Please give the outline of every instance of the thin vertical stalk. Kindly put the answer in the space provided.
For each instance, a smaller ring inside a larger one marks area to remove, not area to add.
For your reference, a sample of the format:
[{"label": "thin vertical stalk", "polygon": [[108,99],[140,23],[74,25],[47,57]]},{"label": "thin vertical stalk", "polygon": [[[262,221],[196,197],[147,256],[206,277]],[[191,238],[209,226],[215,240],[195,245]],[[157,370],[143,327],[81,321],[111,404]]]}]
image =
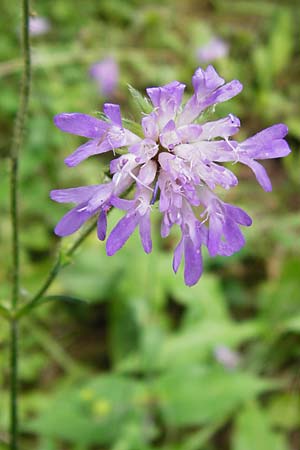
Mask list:
[{"label": "thin vertical stalk", "polygon": [[29,0],[22,0],[22,39],[21,37],[24,66],[21,84],[20,97],[20,104],[16,119],[15,124],[10,155],[11,163],[11,211],[12,233],[13,266],[12,275],[12,307],[14,310],[18,302],[19,288],[19,214],[18,195],[19,173],[19,154],[23,139],[25,123],[26,122],[30,91],[31,67],[30,53],[29,32]]},{"label": "thin vertical stalk", "polygon": [[25,126],[27,115],[30,91],[31,68],[30,51],[29,26],[29,0],[21,0],[22,18],[22,25],[21,40],[23,60],[23,70],[20,93],[20,102],[15,124],[10,155],[11,165],[10,199],[11,203],[12,243],[12,284],[11,307],[12,317],[10,325],[11,332],[10,339],[10,421],[10,450],[18,450],[18,321],[14,316],[18,302],[19,296],[20,275],[19,246],[19,211],[18,196],[19,174],[19,155],[23,140]]},{"label": "thin vertical stalk", "polygon": [[11,371],[10,376],[10,391],[11,395],[10,412],[10,450],[18,450],[18,322],[12,320],[10,330],[11,328],[10,343],[10,367]]}]

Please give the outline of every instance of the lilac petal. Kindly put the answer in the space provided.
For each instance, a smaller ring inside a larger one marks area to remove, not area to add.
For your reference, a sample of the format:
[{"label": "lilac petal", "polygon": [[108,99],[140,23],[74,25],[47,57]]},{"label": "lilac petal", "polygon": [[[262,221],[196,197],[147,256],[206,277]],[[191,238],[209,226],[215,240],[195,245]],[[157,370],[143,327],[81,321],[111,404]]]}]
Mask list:
[{"label": "lilac petal", "polygon": [[114,196],[113,196],[110,201],[111,205],[119,209],[124,210],[130,210],[134,205],[135,201],[133,200],[124,199]]},{"label": "lilac petal", "polygon": [[121,155],[120,157],[113,159],[110,162],[110,173],[113,174],[120,171],[126,164],[128,160],[127,158],[126,160],[126,155]]},{"label": "lilac petal", "polygon": [[202,272],[202,260],[201,249],[195,247],[191,239],[185,236],[184,241],[184,251],[185,261],[184,276],[185,284],[188,286],[192,286],[197,283],[197,282],[201,276]]},{"label": "lilac petal", "polygon": [[209,223],[208,236],[207,246],[210,256],[216,256],[218,253],[218,251],[221,240],[223,229],[223,225],[222,220],[218,218],[219,217],[215,214],[211,214]]},{"label": "lilac petal", "polygon": [[138,179],[145,185],[150,185],[153,181],[156,175],[157,169],[157,165],[155,161],[151,160],[143,166],[142,167],[139,172]]},{"label": "lilac petal", "polygon": [[238,80],[234,80],[230,82],[203,97],[198,94],[191,97],[191,98],[187,103],[184,109],[180,119],[180,123],[191,122],[199,116],[201,112],[210,106],[226,101],[239,94],[243,88],[242,84]]},{"label": "lilac petal", "polygon": [[209,65],[205,70],[198,68],[195,72],[192,78],[192,82],[195,92],[199,96],[206,96],[210,92],[223,85],[225,80],[221,77],[220,77],[212,65]]},{"label": "lilac petal", "polygon": [[63,113],[55,116],[54,118],[54,122],[57,127],[63,131],[88,138],[95,138],[100,137],[106,131],[109,126],[106,122],[85,114],[77,113]]},{"label": "lilac petal", "polygon": [[157,143],[151,139],[146,138],[146,139],[140,141],[135,144],[130,146],[128,150],[131,154],[132,153],[136,155],[135,161],[139,164],[145,163],[146,162],[155,157],[156,154],[158,153],[159,147]]},{"label": "lilac petal", "polygon": [[65,215],[63,217],[60,221],[56,226],[54,232],[59,236],[63,237],[71,234],[77,231],[83,224],[86,221],[90,218],[92,214],[87,212],[84,208],[84,204],[82,204],[74,208]]},{"label": "lilac petal", "polygon": [[222,86],[224,80],[218,76],[214,69],[210,79],[202,70],[201,76],[195,78],[194,83],[195,93],[188,102],[187,102],[179,119],[179,124],[182,125],[191,122],[198,117],[203,110],[212,105],[223,102],[230,99],[240,93],[243,87],[241,83],[237,80],[234,80]]},{"label": "lilac petal", "polygon": [[272,185],[267,173],[264,167],[259,163],[255,161],[245,157],[241,157],[243,158],[240,158],[240,162],[245,164],[249,166],[251,168],[255,175],[257,180],[262,187],[266,192],[271,192],[272,190]]},{"label": "lilac petal", "polygon": [[154,141],[158,138],[159,132],[159,127],[156,119],[156,115],[153,113],[151,113],[147,115],[142,119],[142,127],[146,138],[148,138]]},{"label": "lilac petal", "polygon": [[99,141],[95,139],[84,144],[79,147],[70,155],[64,160],[67,166],[72,167],[77,165],[84,160],[93,155],[104,153],[112,150],[113,148],[110,142],[105,140],[101,143],[97,142]]},{"label": "lilac petal", "polygon": [[145,215],[140,218],[139,225],[139,230],[140,236],[144,250],[146,253],[150,253],[152,250],[151,229],[150,215],[150,211],[148,209],[148,211]]},{"label": "lilac petal", "polygon": [[202,132],[200,138],[201,140],[212,139],[220,136],[224,138],[231,136],[235,134],[239,131],[240,124],[240,120],[230,113],[228,116],[222,119],[216,121],[208,122],[202,125]]},{"label": "lilac petal", "polygon": [[65,189],[57,190],[52,190],[50,193],[50,198],[55,201],[61,203],[82,203],[88,201],[95,192],[99,189],[99,185],[92,185],[90,186],[86,186],[74,188]]},{"label": "lilac petal", "polygon": [[159,153],[158,160],[161,167],[163,169],[167,172],[170,172],[170,163],[177,157],[173,154],[171,154],[167,152],[161,152],[163,153]]},{"label": "lilac petal", "polygon": [[107,215],[105,211],[103,210],[102,210],[98,218],[97,225],[97,235],[99,240],[104,241],[106,236],[107,224]]},{"label": "lilac petal", "polygon": [[163,86],[159,87],[147,88],[146,91],[152,102],[155,107],[161,107],[164,109],[172,100],[176,109],[178,108],[182,100],[183,93],[185,88],[185,85],[177,81],[174,81]]},{"label": "lilac petal", "polygon": [[108,238],[106,243],[106,247],[107,255],[111,256],[117,252],[124,245],[135,229],[139,221],[139,215],[137,213],[127,216],[123,217],[114,228],[111,232]]},{"label": "lilac petal", "polygon": [[204,102],[203,103],[206,107],[216,103],[220,103],[228,100],[239,94],[242,90],[243,89],[243,85],[237,80],[232,80],[232,81],[219,88]]},{"label": "lilac petal", "polygon": [[216,37],[215,37],[201,47],[197,50],[197,57],[198,57],[200,61],[207,62],[213,61],[227,56],[229,49],[229,48],[228,44],[221,39]]},{"label": "lilac petal", "polygon": [[238,207],[228,204],[223,203],[226,210],[226,215],[230,217],[236,222],[242,225],[247,226],[251,226],[252,222],[251,218],[245,211]]},{"label": "lilac petal", "polygon": [[114,187],[114,185],[111,181],[110,183],[106,183],[98,186],[98,189],[89,200],[87,204],[87,207],[88,211],[94,211],[98,209],[103,206],[106,201],[107,203],[112,194]]},{"label": "lilac petal", "polygon": [[244,142],[240,144],[240,148],[250,157],[257,159],[267,159],[287,156],[291,151],[286,141],[282,138],[286,136],[288,129],[284,124],[277,124],[265,129],[244,141]]},{"label": "lilac petal", "polygon": [[179,242],[174,251],[173,262],[173,269],[176,274],[178,270],[182,259],[183,249],[183,238],[181,238],[180,242]]},{"label": "lilac petal", "polygon": [[185,143],[189,143],[195,141],[197,141],[201,135],[202,131],[202,125],[196,124],[187,124],[189,125],[184,125],[177,129],[177,132],[181,142]]},{"label": "lilac petal", "polygon": [[181,140],[178,134],[174,120],[170,120],[164,127],[159,137],[161,145],[166,148],[170,150],[173,150],[175,146],[180,144]]},{"label": "lilac petal", "polygon": [[122,128],[122,120],[121,116],[120,107],[118,104],[115,104],[105,103],[103,107],[103,111],[108,118],[115,124]]},{"label": "lilac petal", "polygon": [[108,57],[92,65],[89,72],[91,77],[96,81],[99,90],[101,94],[107,97],[113,95],[117,87],[119,80],[119,67],[116,60],[112,57]]},{"label": "lilac petal", "polygon": [[238,251],[243,247],[245,243],[245,239],[237,224],[232,220],[230,218],[226,218],[223,228],[224,235],[227,242],[228,248],[231,252],[230,254],[232,254]]},{"label": "lilac petal", "polygon": [[51,28],[51,24],[47,18],[43,17],[39,17],[35,16],[36,17],[29,17],[29,32],[30,36],[39,36],[48,33]]}]

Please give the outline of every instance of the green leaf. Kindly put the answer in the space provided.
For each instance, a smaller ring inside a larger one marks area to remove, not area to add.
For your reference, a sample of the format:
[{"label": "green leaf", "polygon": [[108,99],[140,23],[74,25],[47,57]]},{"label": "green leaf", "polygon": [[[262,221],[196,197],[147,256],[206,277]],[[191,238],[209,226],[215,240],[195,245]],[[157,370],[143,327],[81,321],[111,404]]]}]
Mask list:
[{"label": "green leaf", "polygon": [[286,393],[282,393],[276,396],[274,396],[270,399],[270,403],[268,406],[268,411],[270,420],[274,426],[282,428],[288,431],[294,430],[298,428],[300,424],[299,407],[299,393],[295,392],[290,392]]},{"label": "green leaf", "polygon": [[48,295],[50,296],[41,297],[37,303],[36,302],[35,306],[38,306],[46,303],[55,301],[69,303],[73,304],[74,303],[78,304],[79,303],[83,304],[87,304],[87,301],[85,300],[70,296],[64,295]]},{"label": "green leaf", "polygon": [[128,88],[134,102],[138,109],[147,114],[149,114],[153,109],[153,107],[148,99],[145,97],[137,90],[130,85],[128,83]]},{"label": "green leaf", "polygon": [[239,415],[236,420],[233,438],[233,443],[232,450],[288,450],[287,443],[282,433],[275,432],[270,425],[270,422],[266,411],[259,407],[257,403],[253,402],[246,406],[244,410]]},{"label": "green leaf", "polygon": [[44,437],[51,437],[84,446],[107,444],[111,443],[118,439],[129,423],[136,423],[141,430],[141,416],[139,411],[143,403],[144,395],[140,383],[117,375],[106,375],[94,378],[78,385],[61,390],[52,400],[48,402],[46,407],[39,417],[27,423],[26,429],[38,433]]},{"label": "green leaf", "polygon": [[260,327],[258,323],[249,321],[242,324],[235,324],[230,322],[206,320],[190,327],[180,333],[175,334],[165,341],[162,347],[157,363],[163,367],[178,366],[186,364],[188,362],[198,361],[203,359],[213,353],[214,348],[222,343],[224,345],[233,346],[254,338],[260,334]]},{"label": "green leaf", "polygon": [[217,368],[212,368],[187,365],[179,369],[170,371],[159,378],[155,384],[155,390],[159,400],[159,406],[164,421],[168,426],[175,427],[180,427],[202,425],[226,421],[228,417],[239,409],[243,403],[255,397],[262,392],[275,386],[273,382],[260,379],[248,373],[227,371]]},{"label": "green leaf", "polygon": [[293,332],[298,333],[300,333],[300,315],[297,315],[284,322],[283,325],[282,324],[284,330]]},{"label": "green leaf", "polygon": [[9,319],[10,317],[10,312],[8,308],[3,305],[0,304],[0,316],[5,317],[3,318]]},{"label": "green leaf", "polygon": [[284,69],[290,64],[292,55],[294,38],[293,37],[293,18],[288,8],[280,8],[277,15],[275,17],[272,32],[270,37],[269,48],[270,59],[272,63],[269,68],[276,77]]}]

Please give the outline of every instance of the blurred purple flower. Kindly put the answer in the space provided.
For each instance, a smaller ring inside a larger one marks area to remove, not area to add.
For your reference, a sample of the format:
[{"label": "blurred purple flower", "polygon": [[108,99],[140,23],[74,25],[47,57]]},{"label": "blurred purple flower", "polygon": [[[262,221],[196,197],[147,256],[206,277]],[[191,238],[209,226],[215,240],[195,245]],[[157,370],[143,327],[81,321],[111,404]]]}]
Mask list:
[{"label": "blurred purple flower", "polygon": [[115,59],[111,57],[108,57],[99,62],[92,65],[90,69],[90,75],[95,81],[98,87],[99,92],[105,97],[109,97],[113,95],[119,82],[119,67]]},{"label": "blurred purple flower", "polygon": [[223,345],[218,345],[220,346],[215,347],[214,352],[215,359],[226,368],[231,370],[236,369],[240,361],[240,357],[238,353]]},{"label": "blurred purple flower", "polygon": [[[174,252],[173,268],[176,273],[183,257],[185,262],[184,273],[185,283],[191,287],[198,281],[202,273],[201,246],[206,246],[211,256],[221,255],[228,256],[241,249],[245,242],[239,226],[251,226],[251,218],[240,208],[224,202],[213,192],[219,186],[227,190],[238,184],[238,179],[222,162],[243,163],[250,167],[264,190],[271,191],[271,183],[265,170],[257,160],[282,157],[291,153],[285,138],[288,129],[283,123],[272,126],[241,142],[231,139],[239,130],[240,120],[231,114],[215,121],[204,122],[198,119],[206,108],[230,99],[241,92],[243,86],[236,79],[226,84],[211,65],[204,70],[197,69],[192,79],[194,93],[185,105],[181,106],[185,85],[176,80],[164,86],[148,88],[147,92],[154,109],[141,119],[142,138],[123,126],[119,105],[105,103],[103,110],[107,120],[101,120],[81,113],[63,113],[56,116],[54,120],[57,127],[66,132],[84,137],[89,140],[65,159],[67,166],[75,166],[88,157],[110,151],[115,154],[117,149],[127,147],[128,151],[110,162],[111,182],[104,184],[51,191],[51,198],[60,203],[75,203],[75,207],[62,218],[54,230],[58,236],[66,236],[76,231],[93,215],[98,214],[98,237],[102,240],[106,238],[107,213],[111,206],[125,211],[124,216],[110,233],[106,247],[108,255],[112,255],[122,247],[136,228],[138,228],[144,250],[148,253],[152,250],[150,215],[156,200],[162,215],[161,228],[162,237],[168,236],[172,227],[177,224],[181,231],[181,238]],[[135,193],[131,201],[120,197],[135,185]]]},{"label": "blurred purple flower", "polygon": [[29,17],[29,32],[31,36],[39,36],[45,34],[49,32],[51,27],[48,19],[44,17],[40,17],[36,16],[38,17]]},{"label": "blurred purple flower", "polygon": [[196,50],[196,55],[199,61],[203,63],[208,63],[227,56],[229,51],[229,46],[226,42],[221,39],[217,37],[213,37],[211,40]]}]

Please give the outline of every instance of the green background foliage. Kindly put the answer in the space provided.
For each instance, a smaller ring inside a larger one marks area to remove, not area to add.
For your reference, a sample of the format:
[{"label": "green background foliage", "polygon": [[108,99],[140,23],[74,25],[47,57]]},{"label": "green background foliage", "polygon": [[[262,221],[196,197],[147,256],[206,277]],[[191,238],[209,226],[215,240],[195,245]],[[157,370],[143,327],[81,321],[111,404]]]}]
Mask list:
[{"label": "green background foliage", "polygon": [[[177,79],[187,84],[187,94],[191,92],[191,76],[198,65],[196,50],[216,34],[230,44],[229,56],[215,62],[216,68],[226,80],[237,78],[244,84],[244,90],[238,97],[215,108],[218,116],[231,112],[238,115],[242,122],[240,140],[278,121],[289,125],[289,142],[294,152],[282,161],[277,160],[265,162],[273,182],[273,193],[264,193],[247,169],[235,165],[233,169],[241,180],[238,187],[221,195],[225,200],[243,206],[253,218],[253,226],[245,232],[247,244],[241,252],[229,258],[204,258],[205,273],[196,287],[186,288],[181,273],[174,276],[171,266],[171,252],[177,240],[176,231],[163,242],[159,236],[159,214],[153,214],[154,248],[152,255],[145,255],[136,234],[115,257],[106,257],[104,244],[91,235],[51,287],[52,299],[39,307],[21,323],[20,369],[22,450],[295,450],[300,448],[300,165],[299,151],[300,131],[300,66],[299,27],[300,9],[297,1],[193,0],[185,2],[177,0],[87,0],[34,0],[31,11],[50,20],[52,29],[46,35],[32,38],[33,76],[30,112],[21,164],[21,231],[22,299],[37,290],[50,268],[58,243],[52,228],[67,208],[50,201],[48,190],[102,182],[109,160],[108,156],[94,157],[72,170],[64,166],[63,159],[82,142],[79,138],[62,133],[53,126],[53,114],[76,111],[91,114],[101,109],[104,101],[88,74],[90,65],[109,55],[115,57],[120,66],[120,84],[111,101],[121,104],[123,115],[129,120],[138,120],[140,115],[128,90],[128,84],[143,92],[147,86],[162,84]],[[18,101],[18,90],[21,67],[19,44],[20,12],[18,2],[1,0],[2,27],[0,38],[0,195],[1,203],[0,302],[5,305],[10,290],[10,235],[8,189],[8,153]],[[6,450],[8,437],[8,327],[3,319],[0,326],[0,450]],[[235,360],[232,366],[218,355],[221,348]],[[110,230],[121,215],[114,210],[109,216]],[[74,241],[74,236],[63,240],[63,248]]]}]

